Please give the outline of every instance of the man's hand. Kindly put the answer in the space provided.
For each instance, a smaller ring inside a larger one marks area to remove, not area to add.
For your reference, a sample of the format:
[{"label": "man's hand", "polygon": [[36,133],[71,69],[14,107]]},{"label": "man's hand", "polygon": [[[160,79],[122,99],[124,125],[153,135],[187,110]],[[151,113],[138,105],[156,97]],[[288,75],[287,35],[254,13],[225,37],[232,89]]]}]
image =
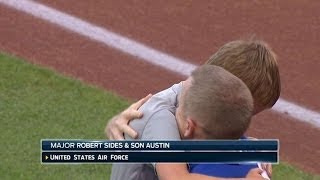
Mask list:
[{"label": "man's hand", "polygon": [[128,134],[130,137],[134,138],[134,139],[138,137],[138,133],[131,128],[128,124],[130,121],[134,119],[140,118],[144,115],[142,113],[137,110],[153,95],[150,94],[136,102],[131,105],[125,110],[118,115],[114,116],[107,124],[105,130],[105,135],[111,140],[123,140],[124,138],[124,133]]},{"label": "man's hand", "polygon": [[265,180],[265,178],[263,178],[261,174],[261,173],[264,171],[259,168],[253,168],[255,169],[251,169],[248,173],[246,177],[246,180]]}]

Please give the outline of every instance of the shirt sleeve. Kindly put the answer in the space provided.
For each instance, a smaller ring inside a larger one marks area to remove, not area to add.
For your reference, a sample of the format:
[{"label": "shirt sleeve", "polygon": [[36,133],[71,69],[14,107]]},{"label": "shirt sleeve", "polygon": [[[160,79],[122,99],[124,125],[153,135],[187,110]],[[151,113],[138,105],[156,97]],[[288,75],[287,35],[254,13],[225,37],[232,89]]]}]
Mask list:
[{"label": "shirt sleeve", "polygon": [[178,128],[174,114],[173,114],[168,110],[164,109],[156,112],[150,117],[143,131],[141,138],[141,140],[181,140]]},{"label": "shirt sleeve", "polygon": [[[174,114],[167,110],[160,110],[152,115],[146,125],[141,137],[141,140],[181,140],[178,128]],[[156,163],[150,163],[149,165],[154,169],[156,175],[156,168],[155,170]]]}]

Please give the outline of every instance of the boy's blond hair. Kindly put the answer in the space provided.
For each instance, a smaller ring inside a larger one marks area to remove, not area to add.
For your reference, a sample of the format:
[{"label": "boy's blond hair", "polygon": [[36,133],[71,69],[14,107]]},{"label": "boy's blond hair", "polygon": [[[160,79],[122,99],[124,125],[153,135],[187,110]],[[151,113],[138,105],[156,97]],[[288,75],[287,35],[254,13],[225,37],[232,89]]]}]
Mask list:
[{"label": "boy's blond hair", "polygon": [[247,85],[251,92],[254,100],[255,110],[258,106],[262,109],[269,108],[273,106],[279,98],[281,89],[280,78],[276,57],[275,53],[272,50],[266,43],[260,40],[251,39],[249,40],[243,40],[233,41],[228,43],[223,46],[213,55],[209,59],[205,64],[216,65],[222,67],[230,72],[239,78]]}]

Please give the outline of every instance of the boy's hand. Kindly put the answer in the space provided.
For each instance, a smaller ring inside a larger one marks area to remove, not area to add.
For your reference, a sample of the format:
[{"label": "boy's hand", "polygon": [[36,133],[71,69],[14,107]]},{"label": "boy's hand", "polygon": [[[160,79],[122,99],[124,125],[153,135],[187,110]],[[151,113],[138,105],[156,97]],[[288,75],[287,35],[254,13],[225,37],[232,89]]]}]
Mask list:
[{"label": "boy's hand", "polygon": [[113,117],[108,123],[105,129],[105,133],[107,137],[111,140],[123,140],[124,138],[124,133],[128,134],[130,137],[134,138],[134,139],[138,137],[138,133],[131,128],[128,124],[131,120],[139,118],[140,118],[144,115],[142,113],[137,110],[153,95],[150,94],[136,102],[131,105],[125,110],[118,115]]},{"label": "boy's hand", "polygon": [[261,174],[261,173],[264,171],[259,168],[253,168],[255,169],[251,169],[248,173],[246,177],[247,180],[265,180],[265,178],[263,178]]},{"label": "boy's hand", "polygon": [[272,164],[268,163],[262,163],[261,166],[262,169],[266,171],[268,176],[271,178],[272,176]]}]

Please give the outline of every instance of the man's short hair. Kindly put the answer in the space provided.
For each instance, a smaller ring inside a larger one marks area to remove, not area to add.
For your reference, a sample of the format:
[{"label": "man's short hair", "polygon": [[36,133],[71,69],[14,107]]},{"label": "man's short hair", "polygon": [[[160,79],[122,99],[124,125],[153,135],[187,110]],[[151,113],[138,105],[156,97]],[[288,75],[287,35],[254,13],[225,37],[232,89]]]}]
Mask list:
[{"label": "man's short hair", "polygon": [[197,125],[202,129],[205,138],[216,139],[239,139],[246,131],[250,123],[253,107],[253,100],[250,92],[246,85],[238,78],[222,68],[217,66],[209,65],[203,65],[193,71],[191,75],[192,81],[191,85],[185,94],[185,98],[183,104],[183,110],[186,116],[188,116],[196,120]]},{"label": "man's short hair", "polygon": [[222,67],[233,74],[239,78],[247,85],[251,92],[253,97],[255,106],[259,106],[265,108],[269,108],[273,106],[279,98],[281,89],[280,78],[276,57],[275,53],[272,50],[266,43],[261,40],[252,39],[247,40],[243,40],[233,41],[228,43],[223,46],[213,55],[209,59],[206,64],[214,65]]}]

